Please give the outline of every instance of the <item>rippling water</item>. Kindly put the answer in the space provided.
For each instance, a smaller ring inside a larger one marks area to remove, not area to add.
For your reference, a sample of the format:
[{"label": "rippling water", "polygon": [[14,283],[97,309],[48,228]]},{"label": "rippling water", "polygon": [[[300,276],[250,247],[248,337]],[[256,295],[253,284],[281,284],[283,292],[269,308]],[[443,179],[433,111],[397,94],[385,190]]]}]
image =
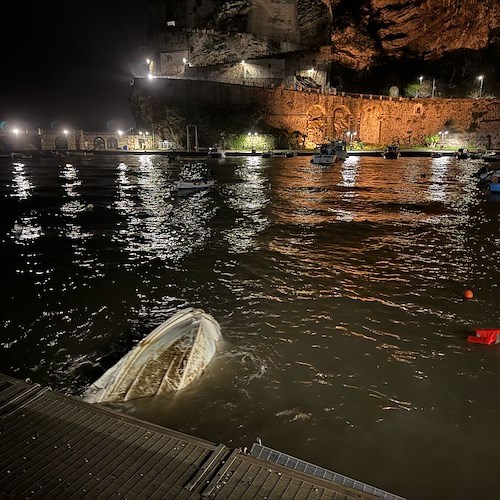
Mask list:
[{"label": "rippling water", "polygon": [[[1,340],[1,371],[76,396],[155,327],[181,307],[202,307],[220,322],[225,342],[200,380],[177,395],[121,405],[118,410],[228,446],[249,446],[259,436],[266,445],[409,498],[498,498],[499,432],[500,347],[469,344],[465,338],[476,328],[499,327],[500,240],[499,201],[480,192],[471,176],[479,164],[451,158],[402,158],[395,161],[356,156],[330,168],[311,165],[308,157],[284,159],[239,158],[209,161],[218,185],[209,191],[178,195],[169,188],[179,171],[160,156],[94,156],[64,164],[55,159],[0,160]],[[475,300],[464,302],[461,295],[466,288],[474,290]]]}]

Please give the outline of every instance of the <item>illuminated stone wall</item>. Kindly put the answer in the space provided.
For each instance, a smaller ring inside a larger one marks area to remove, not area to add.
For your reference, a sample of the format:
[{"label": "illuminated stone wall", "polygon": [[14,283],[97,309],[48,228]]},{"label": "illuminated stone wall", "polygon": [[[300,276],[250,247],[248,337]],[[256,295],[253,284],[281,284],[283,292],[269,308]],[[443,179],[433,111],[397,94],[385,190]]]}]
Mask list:
[{"label": "illuminated stone wall", "polygon": [[217,82],[163,79],[150,82],[136,79],[136,86],[152,96],[154,107],[185,102],[207,102],[221,105],[254,103],[265,110],[264,120],[271,126],[292,132],[297,131],[308,136],[306,146],[312,147],[328,138],[340,138],[348,131],[356,131],[358,139],[366,144],[383,145],[396,140],[403,145],[421,144],[423,138],[445,130],[449,131],[448,140],[457,145],[484,146],[490,144],[492,148],[500,148],[500,99],[409,99],[399,98],[391,99],[386,96],[369,96],[337,95],[330,93],[299,91],[283,88],[266,88],[227,84]]}]

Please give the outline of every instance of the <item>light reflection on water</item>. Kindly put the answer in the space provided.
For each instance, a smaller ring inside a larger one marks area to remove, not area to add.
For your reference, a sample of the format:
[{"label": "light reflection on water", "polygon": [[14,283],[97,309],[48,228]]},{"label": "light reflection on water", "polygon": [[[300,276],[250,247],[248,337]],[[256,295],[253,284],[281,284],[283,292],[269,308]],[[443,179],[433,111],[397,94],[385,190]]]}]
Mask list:
[{"label": "light reflection on water", "polygon": [[[3,214],[0,238],[3,260],[0,321],[3,371],[76,395],[179,307],[201,306],[221,323],[225,342],[201,379],[176,396],[121,405],[120,410],[230,446],[248,446],[257,436],[270,446],[410,498],[474,498],[478,483],[467,471],[471,463],[482,463],[481,498],[496,497],[495,473],[499,466],[495,433],[499,404],[495,396],[500,373],[499,349],[468,344],[465,337],[476,327],[499,327],[498,294],[500,251],[499,204],[478,192],[471,175],[480,165],[451,158],[403,158],[394,161],[354,156],[328,169],[310,164],[308,156],[287,159],[231,158],[211,163],[217,182],[212,190],[181,195],[170,188],[180,169],[159,155],[78,158],[74,164],[59,165],[55,160],[30,160],[30,164],[4,163],[0,175],[0,201]],[[462,290],[473,288],[476,300],[463,303]]]}]

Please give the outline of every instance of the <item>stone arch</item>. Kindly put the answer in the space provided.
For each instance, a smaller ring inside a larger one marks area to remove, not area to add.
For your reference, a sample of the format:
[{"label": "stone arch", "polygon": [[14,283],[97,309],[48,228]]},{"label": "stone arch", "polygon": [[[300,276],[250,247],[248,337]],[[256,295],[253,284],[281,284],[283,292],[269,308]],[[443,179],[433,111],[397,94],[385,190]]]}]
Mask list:
[{"label": "stone arch", "polygon": [[118,140],[113,136],[112,136],[107,139],[107,149],[118,149]]},{"label": "stone arch", "polygon": [[316,104],[310,107],[307,111],[307,119],[306,126],[307,142],[316,145],[323,143],[325,141],[327,122],[326,112],[322,106]]},{"label": "stone arch", "polygon": [[67,150],[68,148],[68,141],[66,137],[64,136],[57,136],[55,139],[55,149],[58,150]]},{"label": "stone arch", "polygon": [[351,122],[352,118],[352,112],[346,105],[340,105],[336,106],[333,112],[333,134],[335,139],[343,139],[347,131],[351,130],[352,126]]},{"label": "stone arch", "polygon": [[104,139],[102,137],[98,136],[94,138],[94,149],[101,150],[107,149],[106,148],[106,143]]}]

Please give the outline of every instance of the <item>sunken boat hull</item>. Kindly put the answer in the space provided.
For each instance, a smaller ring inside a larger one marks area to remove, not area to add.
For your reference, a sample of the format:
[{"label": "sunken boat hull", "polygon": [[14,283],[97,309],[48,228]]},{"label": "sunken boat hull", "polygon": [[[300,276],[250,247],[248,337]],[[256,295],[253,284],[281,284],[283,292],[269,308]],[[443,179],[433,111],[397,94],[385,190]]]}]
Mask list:
[{"label": "sunken boat hull", "polygon": [[189,308],[178,312],[154,330],[89,387],[82,397],[88,403],[121,402],[179,391],[199,377],[216,352],[217,344],[222,338],[218,322],[211,316],[200,309]]}]

